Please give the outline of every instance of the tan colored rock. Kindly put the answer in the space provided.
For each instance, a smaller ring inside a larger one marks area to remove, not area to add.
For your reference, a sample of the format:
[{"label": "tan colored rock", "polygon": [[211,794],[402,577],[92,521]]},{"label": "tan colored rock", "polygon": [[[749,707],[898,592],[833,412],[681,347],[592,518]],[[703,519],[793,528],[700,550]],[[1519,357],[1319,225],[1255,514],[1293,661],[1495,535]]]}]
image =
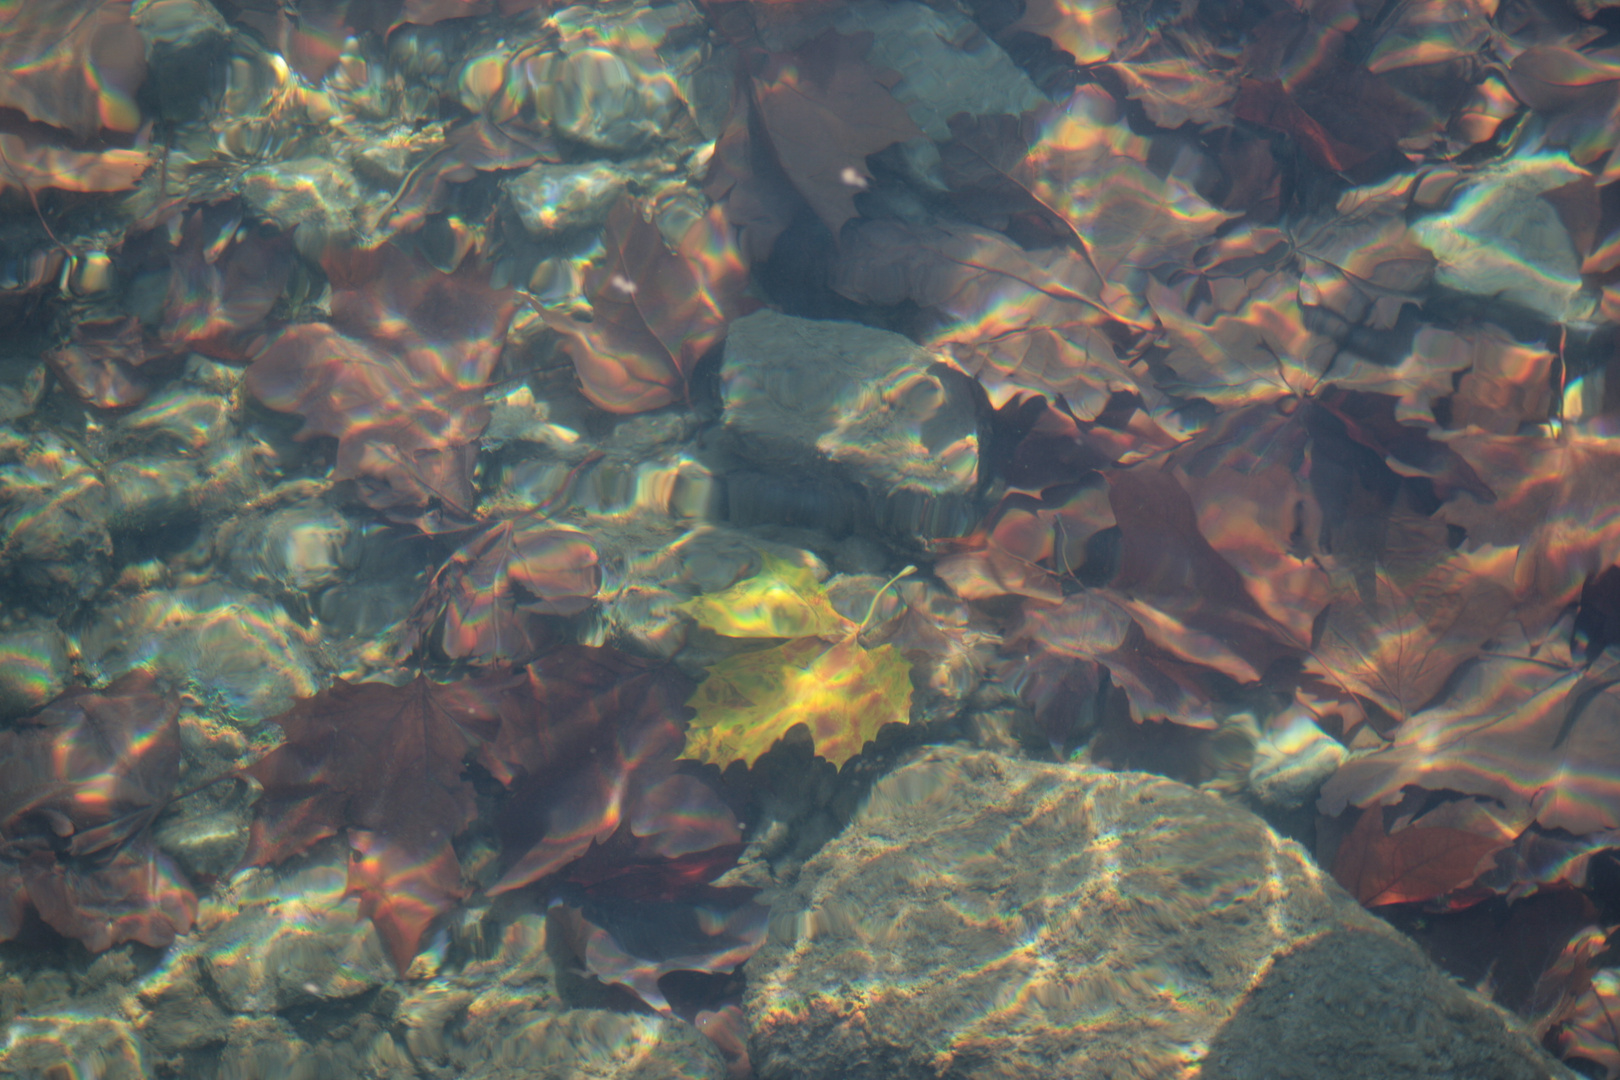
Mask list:
[{"label": "tan colored rock", "polygon": [[1568,1076],[1501,1012],[1453,983],[1400,934],[1364,911],[1293,842],[1279,837],[1255,814],[1161,777],[1024,761],[966,749],[937,748],[880,782],[848,830],[807,863],[795,888],[776,904],[770,940],[748,966],[750,1050],[760,1080],[977,1080],[994,1077],[1227,1078],[1492,1078],[1496,1080]]}]

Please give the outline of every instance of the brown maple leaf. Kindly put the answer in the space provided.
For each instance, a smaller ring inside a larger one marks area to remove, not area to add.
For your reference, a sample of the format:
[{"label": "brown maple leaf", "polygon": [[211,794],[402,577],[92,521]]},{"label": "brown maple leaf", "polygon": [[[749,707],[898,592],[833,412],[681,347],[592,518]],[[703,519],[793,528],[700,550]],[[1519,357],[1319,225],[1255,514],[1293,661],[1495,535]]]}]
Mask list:
[{"label": "brown maple leaf", "polygon": [[1120,530],[1121,565],[1111,584],[1145,634],[1161,648],[1187,662],[1215,669],[1240,683],[1253,682],[1275,662],[1297,655],[1281,628],[1254,599],[1237,569],[1204,536],[1190,495],[1170,470],[1152,463],[1107,472],[1111,509]]},{"label": "brown maple leaf", "polygon": [[1591,669],[1575,667],[1562,646],[1486,657],[1465,670],[1444,701],[1409,718],[1395,732],[1390,746],[1347,763],[1324,785],[1319,806],[1326,813],[1338,813],[1347,805],[1372,806],[1394,802],[1407,786],[1484,796],[1531,813],[1542,828],[1582,836],[1620,827],[1620,791],[1612,780],[1619,759],[1620,671],[1609,653]]},{"label": "brown maple leaf", "polygon": [[1435,514],[1440,520],[1467,529],[1467,548],[1506,547],[1518,550],[1512,580],[1522,607],[1519,617],[1532,629],[1550,625],[1564,607],[1576,598],[1584,582],[1620,559],[1620,447],[1602,422],[1562,424],[1551,434],[1499,435],[1465,431],[1444,439],[1447,447],[1472,465],[1491,493],[1461,491]]},{"label": "brown maple leaf", "polygon": [[1510,549],[1487,549],[1467,554],[1450,551],[1443,530],[1431,523],[1411,523],[1380,559],[1372,583],[1342,585],[1319,618],[1307,668],[1328,683],[1377,704],[1397,720],[1412,716],[1432,702],[1453,672],[1492,639],[1514,608],[1511,574],[1514,552]]},{"label": "brown maple leaf", "polygon": [[644,218],[636,199],[626,194],[611,209],[604,233],[605,258],[588,272],[583,286],[592,308],[590,322],[556,311],[540,309],[548,325],[563,335],[586,396],[602,408],[618,413],[637,413],[661,407],[685,398],[686,380],[699,360],[724,337],[727,324],[752,306],[742,296],[748,272],[729,236],[720,208],[692,224],[673,251],[656,225]]},{"label": "brown maple leaf", "polygon": [[1230,72],[1223,72],[1190,58],[1177,56],[1159,60],[1113,63],[1104,66],[1119,78],[1129,98],[1141,102],[1148,116],[1156,125],[1172,130],[1190,122],[1198,124],[1230,124],[1231,112],[1228,104],[1238,91]]},{"label": "brown maple leaf", "polygon": [[390,244],[379,249],[330,257],[325,265],[334,286],[331,323],[308,323],[283,329],[256,358],[245,377],[249,391],[274,410],[300,413],[306,419],[298,438],[322,435],[338,439],[334,477],[361,481],[362,498],[372,507],[431,526],[427,512],[434,506],[451,517],[468,517],[473,501],[472,472],[478,439],[489,417],[481,394],[501,351],[515,304],[513,291],[490,286],[491,268],[466,263],[453,275],[442,274]]},{"label": "brown maple leaf", "polygon": [[82,139],[102,128],[130,133],[140,125],[140,114],[133,98],[145,75],[145,44],[131,17],[132,0],[54,0],[47,4],[18,4],[0,11],[0,106],[18,109],[36,121],[69,131]]},{"label": "brown maple leaf", "polygon": [[1586,166],[1611,151],[1620,140],[1620,62],[1605,54],[1589,55],[1560,43],[1537,44],[1519,53],[1507,70],[1507,81],[1517,99],[1531,107],[1546,125],[1548,145],[1568,148],[1573,162]]},{"label": "brown maple leaf", "polygon": [[60,347],[47,353],[45,359],[62,383],[79,399],[99,408],[122,408],[137,404],[146,398],[150,387],[138,369],[150,359],[139,320],[132,316],[119,318],[80,320],[74,324],[69,340]]},{"label": "brown maple leaf", "polygon": [[[1066,598],[1057,607],[1026,600],[1021,623],[1006,635],[1007,644],[1024,652],[1027,661],[1002,675],[1013,685],[1023,687],[1032,706],[1041,707],[1043,694],[1056,693],[1061,701],[1084,700],[1096,692],[1099,669],[1105,668],[1127,697],[1133,721],[1164,720],[1187,727],[1213,729],[1218,721],[1214,706],[1218,688],[1214,670],[1158,646],[1135,620],[1130,602],[1110,589],[1092,589]],[[1206,641],[1203,658],[1228,666],[1244,662]],[[1043,725],[1056,734],[1062,727],[1043,717]],[[1074,664],[1066,670],[1051,658],[1066,658]]]},{"label": "brown maple leaf", "polygon": [[554,526],[540,517],[494,523],[461,547],[436,573],[408,620],[408,631],[401,651],[408,655],[442,627],[438,643],[449,659],[529,659],[545,640],[545,632],[536,616],[576,614],[592,605],[601,580],[596,550],[587,533]]},{"label": "brown maple leaf", "polygon": [[735,232],[738,249],[750,265],[761,265],[769,259],[778,236],[788,228],[803,202],[772,153],[769,140],[758,128],[752,98],[740,81],[734,87],[726,125],[717,141],[704,182],[704,192],[712,203],[722,206],[725,220]]},{"label": "brown maple leaf", "polygon": [[1269,617],[1286,630],[1290,641],[1302,646],[1311,640],[1313,623],[1333,594],[1328,576],[1318,559],[1323,545],[1324,515],[1309,477],[1312,449],[1305,407],[1286,414],[1267,404],[1235,409],[1217,417],[1208,428],[1169,455],[1177,476],[1193,504],[1202,537],[1243,576],[1245,590]]},{"label": "brown maple leaf", "polygon": [[[528,668],[527,698],[544,703],[544,713],[532,709],[504,728],[498,741],[486,747],[480,761],[499,779],[509,783],[513,794],[498,823],[508,864],[491,893],[515,890],[561,871],[628,824],[637,837],[663,832],[656,790],[671,775],[681,751],[691,683],[672,668],[603,648],[565,646],[541,656]],[[662,847],[662,857],[730,846],[734,858],[738,836],[729,811],[709,813],[710,824]]]},{"label": "brown maple leaf", "polygon": [[1351,833],[1342,841],[1333,866],[1333,876],[1360,902],[1369,907],[1430,900],[1470,886],[1490,865],[1491,857],[1507,843],[1500,837],[1450,827],[1414,825],[1386,834],[1382,809],[1376,806],[1364,811]]},{"label": "brown maple leaf", "polygon": [[14,187],[31,194],[48,189],[84,192],[114,192],[133,188],[152,162],[152,155],[144,148],[76,149],[62,145],[39,124],[5,124],[6,130],[0,130],[0,191]]},{"label": "brown maple leaf", "polygon": [[787,176],[836,239],[847,221],[856,216],[855,195],[868,187],[872,178],[865,158],[894,144],[921,137],[923,133],[888,89],[889,83],[865,61],[872,34],[845,35],[830,30],[792,52],[771,54],[752,81],[757,112]]},{"label": "brown maple leaf", "polygon": [[255,810],[246,862],[254,866],[280,862],[345,829],[352,849],[347,892],[360,898],[398,971],[406,971],[429,924],[467,894],[452,842],[477,816],[472,784],[463,776],[466,757],[499,734],[503,695],[523,682],[521,676],[495,675],[443,685],[419,676],[407,685],[341,682],[274,718],[285,734],[285,742],[244,772],[265,788]]},{"label": "brown maple leaf", "polygon": [[15,936],[29,902],[49,925],[98,952],[132,939],[160,949],[189,929],[197,911],[197,899],[172,863],[151,846],[147,828],[171,798],[179,773],[178,700],[158,688],[149,672],[135,671],[98,692],[75,688],[0,734],[0,940]]},{"label": "brown maple leaf", "polygon": [[194,350],[217,359],[247,360],[250,342],[281,296],[295,261],[289,236],[260,236],[251,229],[243,231],[240,208],[230,204],[197,209],[185,219],[171,260],[169,288],[161,336],[170,348]]},{"label": "brown maple leaf", "polygon": [[1591,979],[1589,987],[1569,1008],[1563,1026],[1551,1037],[1562,1059],[1576,1058],[1591,1062],[1602,1069],[1605,1080],[1613,1080],[1620,1075],[1620,969],[1606,968],[1597,972]]},{"label": "brown maple leaf", "polygon": [[987,515],[981,526],[968,536],[939,543],[946,553],[936,564],[934,572],[965,600],[982,600],[1004,595],[1019,595],[1056,602],[1063,597],[1062,578],[1072,578],[1087,560],[1087,545],[1096,534],[1115,525],[1106,487],[1096,473],[1080,482],[1043,491],[1039,497],[1011,492]]}]

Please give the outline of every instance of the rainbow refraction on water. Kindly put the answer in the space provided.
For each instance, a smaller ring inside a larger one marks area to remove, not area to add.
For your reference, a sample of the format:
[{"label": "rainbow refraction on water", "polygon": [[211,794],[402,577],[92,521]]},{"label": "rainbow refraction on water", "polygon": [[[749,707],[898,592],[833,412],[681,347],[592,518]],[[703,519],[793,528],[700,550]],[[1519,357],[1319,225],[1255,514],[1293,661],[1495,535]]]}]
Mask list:
[{"label": "rainbow refraction on water", "polygon": [[1620,1078],[1620,328],[1620,0],[0,0],[0,1077],[552,1077],[977,1080],[1008,1076]]}]

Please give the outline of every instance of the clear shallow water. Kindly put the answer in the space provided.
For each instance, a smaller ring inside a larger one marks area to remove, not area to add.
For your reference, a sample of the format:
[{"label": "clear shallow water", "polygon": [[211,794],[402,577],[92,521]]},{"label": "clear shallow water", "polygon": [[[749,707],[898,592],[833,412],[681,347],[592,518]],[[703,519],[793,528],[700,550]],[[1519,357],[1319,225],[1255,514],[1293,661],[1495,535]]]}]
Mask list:
[{"label": "clear shallow water", "polygon": [[[1248,807],[1552,1050],[1595,1076],[1620,1067],[1607,1016],[1616,800],[1612,445],[1614,18],[1604,4],[1068,4],[616,3],[75,1],[0,7],[4,345],[0,347],[0,709],[0,1013],[11,1026],[4,1070],[95,1075],[427,1075],[644,1066],[660,1075],[748,1075],[749,966],[808,860],[847,823],[875,781],[931,743],[1162,774]],[[1189,1074],[1241,1002],[1142,967],[1136,982],[1203,1004],[1174,1068]],[[1194,914],[1228,893],[1203,879],[1186,890]]]}]

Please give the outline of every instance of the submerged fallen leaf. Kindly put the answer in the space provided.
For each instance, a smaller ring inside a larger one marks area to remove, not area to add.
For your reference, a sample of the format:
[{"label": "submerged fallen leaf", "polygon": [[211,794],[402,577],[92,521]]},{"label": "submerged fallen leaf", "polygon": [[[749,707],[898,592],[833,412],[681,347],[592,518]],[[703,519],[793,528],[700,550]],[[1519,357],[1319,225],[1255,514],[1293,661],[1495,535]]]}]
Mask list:
[{"label": "submerged fallen leaf", "polygon": [[364,501],[375,508],[426,523],[426,511],[437,510],[453,518],[468,516],[473,502],[472,475],[477,439],[489,417],[481,393],[500,354],[516,302],[512,290],[491,287],[491,269],[466,263],[453,275],[443,274],[389,244],[373,252],[357,252],[327,260],[334,288],[331,323],[305,323],[282,330],[249,367],[245,381],[251,393],[274,410],[300,413],[306,421],[298,437],[329,436],[339,440],[334,476],[361,481]]},{"label": "submerged fallen leaf", "polygon": [[420,676],[405,686],[341,682],[276,718],[287,741],[245,771],[265,788],[256,808],[246,862],[252,865],[276,864],[345,829],[352,847],[347,892],[359,896],[398,971],[406,971],[429,924],[467,893],[452,842],[477,816],[473,787],[463,774],[463,761],[475,747],[499,733],[500,693],[515,681],[509,675],[439,685]]},{"label": "submerged fallen leaf", "polygon": [[1603,1070],[1605,1080],[1620,1078],[1620,969],[1607,968],[1597,972],[1592,978],[1590,987],[1574,1004],[1564,1025],[1553,1037],[1560,1057],[1566,1060],[1576,1058],[1589,1061]]},{"label": "submerged fallen leaf", "polygon": [[34,125],[22,131],[0,132],[0,192],[11,186],[32,193],[51,189],[82,192],[112,192],[132,189],[153,161],[146,149],[78,150],[53,144],[39,137]]},{"label": "submerged fallen leaf", "polygon": [[1077,63],[1087,65],[1107,60],[1126,33],[1117,0],[1026,0],[1022,16],[1008,29],[1026,31],[1046,37],[1058,48],[1072,55]]},{"label": "submerged fallen leaf", "polygon": [[1620,449],[1605,420],[1584,424],[1562,424],[1550,433],[1500,435],[1477,432],[1460,433],[1447,439],[1447,446],[1476,469],[1492,495],[1464,491],[1437,512],[1439,520],[1467,529],[1466,548],[1503,547],[1517,551],[1512,581],[1523,607],[1519,616],[1532,628],[1549,626],[1567,604],[1576,599],[1585,580],[1620,560]]},{"label": "submerged fallen leaf", "polygon": [[[761,572],[725,591],[693,601],[686,608],[700,624],[726,636],[753,638],[792,637],[790,641],[763,650],[741,653],[714,664],[688,703],[698,712],[690,729],[685,757],[725,765],[739,760],[750,766],[796,723],[808,725],[817,753],[839,766],[856,755],[884,724],[909,722],[911,698],[910,664],[892,644],[867,649],[860,641],[862,626],[834,612],[812,571],[766,556]],[[776,631],[801,627],[800,634],[782,635]]]},{"label": "submerged fallen leaf", "polygon": [[132,0],[54,0],[47,4],[13,4],[0,9],[0,106],[18,109],[36,121],[68,130],[82,139],[103,128],[124,132],[134,131],[140,124],[140,112],[133,98],[145,75],[146,46],[131,16]]},{"label": "submerged fallen leaf", "polygon": [[1346,805],[1371,806],[1393,803],[1407,786],[1490,797],[1508,807],[1524,807],[1541,827],[1580,836],[1620,827],[1620,786],[1613,781],[1619,760],[1620,672],[1609,654],[1589,671],[1573,667],[1566,652],[1562,658],[1551,652],[1544,656],[1490,656],[1465,669],[1446,702],[1417,713],[1397,728],[1390,746],[1346,763],[1323,787],[1319,806],[1325,814],[1338,814]]},{"label": "submerged fallen leaf", "polygon": [[47,363],[73,394],[94,407],[110,409],[131,406],[145,399],[149,391],[148,382],[137,369],[149,360],[139,319],[130,316],[122,318],[81,320],[75,323],[68,343],[46,354]]},{"label": "submerged fallen leaf", "polygon": [[1230,120],[1230,109],[1226,107],[1237,92],[1237,86],[1229,74],[1213,70],[1187,57],[1173,57],[1154,61],[1117,63],[1106,65],[1123,83],[1128,97],[1141,102],[1150,119],[1161,127],[1173,129],[1188,123],[1211,124]]},{"label": "submerged fallen leaf", "polygon": [[1453,553],[1445,547],[1443,537],[1436,537],[1433,549],[1402,552],[1377,569],[1374,590],[1365,595],[1353,588],[1341,589],[1319,618],[1308,668],[1333,685],[1371,700],[1398,720],[1416,714],[1434,699],[1453,672],[1491,640],[1513,607],[1511,549],[1484,550],[1470,554]]},{"label": "submerged fallen leaf", "polygon": [[0,734],[0,941],[15,936],[30,902],[47,924],[97,953],[131,939],[161,949],[189,930],[197,910],[197,898],[168,857],[157,853],[150,841],[148,827],[173,794],[181,758],[177,699],[158,688],[151,673],[137,670],[98,692],[75,688]]},{"label": "submerged fallen leaf", "polygon": [[770,908],[754,901],[754,888],[707,888],[691,890],[690,895],[674,901],[631,903],[609,899],[582,899],[577,907],[560,907],[573,923],[570,935],[586,969],[606,983],[624,986],[661,1014],[670,1015],[671,1007],[659,980],[665,975],[682,971],[725,973],[739,969],[764,943]]},{"label": "submerged fallen leaf", "polygon": [[643,412],[685,399],[687,378],[700,359],[723,338],[729,320],[746,312],[749,305],[742,296],[748,272],[731,240],[719,207],[691,225],[676,250],[671,251],[658,227],[643,217],[636,199],[626,194],[612,207],[604,233],[605,258],[586,275],[585,292],[592,308],[589,322],[561,312],[541,311],[549,326],[563,335],[586,396],[599,406],[617,414]]},{"label": "submerged fallen leaf", "polygon": [[292,270],[294,257],[288,235],[265,236],[242,226],[240,210],[228,204],[197,209],[185,221],[171,261],[169,287],[162,336],[167,345],[226,360],[246,360],[250,340],[279,300]]},{"label": "submerged fallen leaf", "polygon": [[496,522],[468,542],[438,570],[412,613],[402,651],[408,655],[443,625],[438,644],[449,659],[529,659],[543,642],[543,632],[534,616],[575,614],[591,605],[601,579],[596,549],[585,532],[550,526],[541,518]]},{"label": "submerged fallen leaf", "polygon": [[1382,808],[1375,806],[1363,812],[1354,829],[1341,845],[1333,867],[1333,876],[1363,904],[1370,907],[1431,900],[1471,885],[1490,865],[1490,858],[1505,845],[1500,838],[1443,826],[1411,826],[1386,834]]},{"label": "submerged fallen leaf", "polygon": [[760,120],[788,177],[836,239],[846,221],[856,216],[855,195],[866,188],[872,180],[865,158],[894,144],[923,136],[905,108],[892,97],[882,76],[865,62],[871,34],[846,35],[830,30],[794,51],[771,55],[753,81],[754,96]]}]

